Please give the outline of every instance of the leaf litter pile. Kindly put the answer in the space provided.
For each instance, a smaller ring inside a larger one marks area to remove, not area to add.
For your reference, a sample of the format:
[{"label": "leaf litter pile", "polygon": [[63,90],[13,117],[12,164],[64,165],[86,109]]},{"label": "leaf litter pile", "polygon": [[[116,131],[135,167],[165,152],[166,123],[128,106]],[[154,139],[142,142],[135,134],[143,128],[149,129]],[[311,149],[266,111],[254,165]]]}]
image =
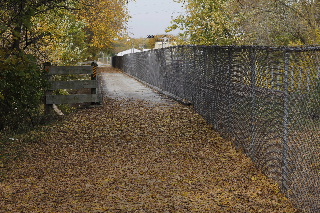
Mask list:
[{"label": "leaf litter pile", "polygon": [[82,110],[68,116],[62,122],[43,127],[26,135],[18,136],[12,146],[7,146],[5,155],[10,156],[4,166],[5,176],[0,185],[0,212],[277,212],[296,212],[292,205],[279,191],[277,185],[259,172],[245,155],[235,149],[230,142],[222,138],[197,114],[191,108],[176,104],[151,105],[142,101],[108,100],[104,107]]}]

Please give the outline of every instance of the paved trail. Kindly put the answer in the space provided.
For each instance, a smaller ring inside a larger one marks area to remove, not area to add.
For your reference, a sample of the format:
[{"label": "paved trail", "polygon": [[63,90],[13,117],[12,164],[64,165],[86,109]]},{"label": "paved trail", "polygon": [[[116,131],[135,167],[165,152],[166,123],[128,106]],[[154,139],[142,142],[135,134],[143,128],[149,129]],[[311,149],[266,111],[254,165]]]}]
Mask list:
[{"label": "paved trail", "polygon": [[66,116],[63,121],[44,127],[25,135],[15,136],[15,141],[8,140],[4,149],[5,165],[0,167],[0,172],[4,178],[0,183],[0,213],[15,212],[28,212],[37,213],[54,212],[58,213],[81,212],[96,213],[109,212],[113,213],[140,212],[170,213],[181,212],[240,213],[259,212],[290,213],[295,211],[290,202],[280,193],[276,184],[264,176],[244,154],[235,150],[230,142],[222,138],[197,114],[191,108],[172,102],[124,75],[109,68],[102,74],[104,82],[104,91],[107,96],[104,107],[83,110]]},{"label": "paved trail", "polygon": [[107,97],[119,100],[124,99],[129,100],[129,99],[146,101],[152,103],[172,103],[172,101],[161,95],[160,95],[151,89],[139,82],[123,73],[109,71],[107,72],[101,73],[101,78],[103,87],[102,91]]}]

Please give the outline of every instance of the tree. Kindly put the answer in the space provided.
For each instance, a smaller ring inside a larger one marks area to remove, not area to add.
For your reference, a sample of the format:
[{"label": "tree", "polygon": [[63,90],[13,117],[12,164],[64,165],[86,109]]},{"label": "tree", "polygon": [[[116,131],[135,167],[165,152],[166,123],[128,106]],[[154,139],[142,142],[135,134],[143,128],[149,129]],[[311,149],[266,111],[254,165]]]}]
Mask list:
[{"label": "tree", "polygon": [[318,37],[316,32],[320,25],[315,21],[314,17],[318,10],[315,3],[310,1],[277,0],[266,1],[260,0],[253,1],[251,0],[238,0],[240,1],[235,1],[233,6],[238,8],[244,14],[245,18],[241,24],[243,30],[246,35],[246,41],[248,44],[277,45],[293,45],[316,44],[318,39],[315,39]]},{"label": "tree", "polygon": [[119,39],[125,35],[126,24],[129,18],[128,12],[125,5],[129,2],[126,0],[105,0],[101,1],[93,0],[80,0],[81,10],[78,11],[79,18],[86,24],[85,31],[88,36],[87,41],[92,54],[97,53],[102,50],[110,48],[115,39]]},{"label": "tree", "polygon": [[2,42],[2,47],[13,51],[21,52],[29,46],[35,43],[41,39],[45,36],[45,34],[37,35],[33,35],[32,28],[34,24],[32,18],[37,15],[53,9],[57,7],[65,7],[66,0],[39,0],[35,1],[31,0],[22,1],[18,0],[4,0],[0,2],[1,21],[0,24],[0,34]]},{"label": "tree", "polygon": [[262,0],[185,0],[187,1],[176,0],[180,2],[185,2],[186,14],[176,18],[168,29],[168,31],[178,28],[184,30],[183,37],[187,38],[187,43],[210,45],[224,45],[228,44],[255,45],[288,45],[319,44],[319,36],[320,20],[319,13],[320,5],[318,0],[272,0],[268,1]]},{"label": "tree", "polygon": [[46,34],[43,39],[33,46],[32,53],[37,54],[39,59],[40,57],[42,61],[49,61],[54,64],[63,65],[72,65],[80,61],[84,61],[91,55],[88,53],[89,45],[86,30],[85,32],[86,24],[82,21],[78,20],[76,15],[73,11],[62,9],[57,9],[57,10],[48,12],[37,17],[33,17],[37,20],[37,25],[33,29],[36,34]]},{"label": "tree", "polygon": [[[28,52],[34,54],[35,50],[44,48],[41,54],[47,56],[54,52],[55,57],[58,55],[64,55],[58,60],[63,61],[67,54],[61,53],[56,54],[58,49],[64,52],[64,49],[69,49],[73,51],[80,48],[82,52],[76,51],[79,56],[79,53],[85,56],[93,55],[103,49],[110,48],[114,39],[122,36],[125,29],[129,17],[126,6],[127,0],[103,0],[99,1],[95,0],[83,0],[79,1],[73,0],[28,0],[24,1],[16,0],[5,0],[0,2],[1,9],[0,32],[1,48],[13,50],[20,52]],[[73,60],[68,56],[71,61],[76,61],[77,57]],[[88,47],[83,47],[85,42]],[[70,50],[64,53],[71,53]],[[51,46],[54,50],[49,50]]]},{"label": "tree", "polygon": [[33,30],[35,23],[33,17],[57,7],[65,7],[66,0],[28,0],[24,1],[16,0],[4,0],[0,2],[0,11],[1,15],[0,24],[0,90],[1,97],[0,102],[0,130],[6,127],[21,127],[25,123],[33,124],[33,117],[38,113],[45,86],[45,79],[40,67],[37,62],[37,58],[30,54],[30,47],[38,42],[46,36],[46,32],[38,34]]},{"label": "tree", "polygon": [[0,130],[9,125],[13,126],[24,121],[32,122],[33,115],[38,114],[46,82],[40,64],[46,60],[49,60],[57,64],[70,65],[86,58],[93,58],[98,50],[111,47],[111,41],[115,38],[121,36],[121,31],[125,30],[128,14],[126,8],[127,1],[123,0],[103,0],[99,1],[95,0],[23,0],[1,0],[0,5],[0,112]]},{"label": "tree", "polygon": [[237,14],[231,16],[229,12],[229,6],[230,0],[188,0],[184,1],[180,0],[177,2],[186,2],[185,9],[186,7],[186,15],[181,15],[173,20],[173,25],[169,27],[167,31],[171,31],[180,28],[180,30],[184,30],[184,33],[181,35],[189,40],[187,42],[192,44],[209,45],[213,44],[220,45],[226,45],[231,44],[238,40],[239,40],[238,21],[239,18]]}]

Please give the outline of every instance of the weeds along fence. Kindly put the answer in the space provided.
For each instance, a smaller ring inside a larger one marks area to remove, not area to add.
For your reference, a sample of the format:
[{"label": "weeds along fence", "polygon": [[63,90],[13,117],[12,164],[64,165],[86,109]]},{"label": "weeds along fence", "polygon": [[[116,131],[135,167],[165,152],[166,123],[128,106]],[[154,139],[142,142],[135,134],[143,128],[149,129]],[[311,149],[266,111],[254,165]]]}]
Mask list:
[{"label": "weeds along fence", "polygon": [[113,58],[113,65],[129,74],[162,90],[189,101],[193,104],[195,109],[211,123],[215,129],[222,133],[226,137],[233,139],[235,145],[246,153],[266,175],[276,180],[289,197],[296,202],[297,206],[305,212],[320,212],[320,79],[320,48],[316,47],[294,48],[281,48],[254,46],[179,46],[131,54]]}]

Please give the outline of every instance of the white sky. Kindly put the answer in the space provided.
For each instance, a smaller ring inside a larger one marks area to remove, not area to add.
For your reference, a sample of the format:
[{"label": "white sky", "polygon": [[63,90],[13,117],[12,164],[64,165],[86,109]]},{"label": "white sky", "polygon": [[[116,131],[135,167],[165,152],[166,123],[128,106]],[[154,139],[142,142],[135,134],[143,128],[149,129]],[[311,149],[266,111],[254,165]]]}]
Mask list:
[{"label": "white sky", "polygon": [[[171,25],[170,23],[172,19],[176,17],[184,11],[183,4],[176,3],[172,0],[137,0],[134,2],[129,2],[128,6],[129,12],[132,17],[129,21],[128,26],[129,36],[136,38],[142,37],[146,37],[149,35],[167,34],[165,32],[166,28]],[[168,34],[178,34],[179,31],[173,31]]]}]

